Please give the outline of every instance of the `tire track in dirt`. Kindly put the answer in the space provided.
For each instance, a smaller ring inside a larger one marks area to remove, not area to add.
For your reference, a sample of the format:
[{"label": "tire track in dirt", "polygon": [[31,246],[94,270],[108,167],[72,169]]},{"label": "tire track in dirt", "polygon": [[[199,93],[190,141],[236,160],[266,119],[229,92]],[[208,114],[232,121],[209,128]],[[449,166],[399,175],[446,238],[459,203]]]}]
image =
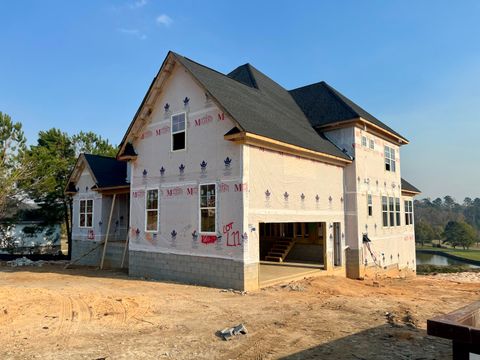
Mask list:
[{"label": "tire track in dirt", "polygon": [[92,319],[92,312],[86,301],[82,297],[63,296],[62,298],[61,309],[59,319],[59,325],[54,333],[58,337],[60,338],[64,346],[68,346],[74,336],[79,330],[82,325],[91,321]]},{"label": "tire track in dirt", "polygon": [[113,327],[122,326],[125,324],[127,317],[127,309],[123,303],[122,299],[116,300],[118,299],[109,299],[109,304],[110,302],[112,310],[111,314],[113,315],[110,320],[111,320],[111,324]]},{"label": "tire track in dirt", "polygon": [[68,344],[68,339],[70,335],[71,324],[72,325],[70,320],[72,315],[72,302],[70,297],[61,296],[61,300],[59,320],[59,324],[57,328],[54,332],[54,336],[58,337],[65,346]]},{"label": "tire track in dirt", "polygon": [[137,322],[141,322],[145,321],[143,319],[139,319],[138,316],[142,317],[146,315],[150,308],[150,304],[149,304],[144,308],[140,307],[137,301],[134,300],[130,298],[125,298],[127,299],[122,299],[123,302],[127,313],[125,322],[128,323],[133,321]]}]

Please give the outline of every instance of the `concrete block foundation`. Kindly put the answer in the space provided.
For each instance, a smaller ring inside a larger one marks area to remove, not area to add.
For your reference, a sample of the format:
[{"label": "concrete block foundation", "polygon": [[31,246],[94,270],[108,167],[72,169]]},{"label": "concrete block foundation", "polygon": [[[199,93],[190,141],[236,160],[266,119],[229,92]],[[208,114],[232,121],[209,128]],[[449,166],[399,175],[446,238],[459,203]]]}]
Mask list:
[{"label": "concrete block foundation", "polygon": [[361,270],[362,267],[360,263],[360,253],[359,249],[354,249],[350,248],[346,250],[346,274],[348,278],[355,279],[359,279],[363,277],[363,274]]},{"label": "concrete block foundation", "polygon": [[[103,245],[100,241],[86,240],[78,240],[72,239],[72,261],[78,260],[74,264],[90,266],[99,266],[103,250]],[[108,242],[104,263],[104,267],[107,268],[120,269],[125,243],[123,242]],[[127,252],[124,267],[127,268],[129,260]],[[83,257],[81,256],[95,248],[91,253]]]},{"label": "concrete block foundation", "polygon": [[246,264],[242,262],[226,259],[153,252],[135,251],[130,250],[129,255],[129,275],[136,277],[145,277],[160,280],[222,288],[230,288],[238,290],[252,290],[258,288],[258,263]]}]

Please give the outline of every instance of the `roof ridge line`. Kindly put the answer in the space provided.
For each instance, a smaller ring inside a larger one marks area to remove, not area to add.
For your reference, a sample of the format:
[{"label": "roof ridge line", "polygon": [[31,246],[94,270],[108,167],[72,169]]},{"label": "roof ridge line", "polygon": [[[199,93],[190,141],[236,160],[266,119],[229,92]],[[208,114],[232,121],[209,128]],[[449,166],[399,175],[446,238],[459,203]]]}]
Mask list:
[{"label": "roof ridge line", "polygon": [[[226,78],[241,84],[245,86],[250,89],[257,90],[258,92],[258,86],[257,88],[253,88],[239,81],[228,76],[228,75],[221,72],[208,66],[202,64],[198,62],[180,54],[176,53],[172,51],[172,52],[175,56],[179,56],[197,65],[214,72]],[[244,64],[244,65],[248,65],[247,64],[251,66],[249,63]],[[236,68],[243,66],[243,65],[241,65]]]},{"label": "roof ridge line", "polygon": [[116,157],[109,156],[105,155],[95,154],[83,152],[83,153],[80,154],[91,156],[100,157],[111,159],[115,159],[116,161]]},{"label": "roof ridge line", "polygon": [[252,72],[252,68],[253,69],[257,70],[251,64],[247,62],[245,65],[247,66],[248,72],[249,77],[253,84],[255,89],[259,89],[258,83],[257,82]]},{"label": "roof ridge line", "polygon": [[298,90],[309,87],[320,84],[325,83],[326,85],[326,82],[322,80],[314,83],[313,83],[305,85],[289,90],[286,91],[290,91],[289,92]]},{"label": "roof ridge line", "polygon": [[172,52],[175,56],[179,56],[182,57],[187,60],[200,66],[215,72],[228,78],[228,76],[227,76],[221,72],[212,68],[202,64],[198,62],[187,57],[172,51]]}]

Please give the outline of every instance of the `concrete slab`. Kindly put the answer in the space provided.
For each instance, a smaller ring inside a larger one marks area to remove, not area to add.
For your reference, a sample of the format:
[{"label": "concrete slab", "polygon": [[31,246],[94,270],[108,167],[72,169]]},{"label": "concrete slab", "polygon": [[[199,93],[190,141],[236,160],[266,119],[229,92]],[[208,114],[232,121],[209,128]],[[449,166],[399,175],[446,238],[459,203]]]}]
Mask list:
[{"label": "concrete slab", "polygon": [[314,267],[310,265],[304,266],[297,264],[293,265],[292,263],[288,264],[278,264],[261,262],[259,266],[259,286],[262,287],[270,286],[291,281],[302,279],[307,276],[321,276],[324,271],[319,267]]}]

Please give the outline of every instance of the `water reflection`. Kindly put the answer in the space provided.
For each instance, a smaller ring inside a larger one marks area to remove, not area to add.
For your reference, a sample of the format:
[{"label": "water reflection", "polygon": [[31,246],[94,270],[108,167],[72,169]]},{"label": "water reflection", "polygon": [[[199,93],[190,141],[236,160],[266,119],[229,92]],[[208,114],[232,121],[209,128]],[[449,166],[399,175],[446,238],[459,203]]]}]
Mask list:
[{"label": "water reflection", "polygon": [[440,266],[455,265],[463,265],[474,268],[478,268],[479,266],[469,264],[462,261],[449,258],[442,255],[436,254],[432,254],[416,252],[416,261],[417,265],[436,265]]}]

